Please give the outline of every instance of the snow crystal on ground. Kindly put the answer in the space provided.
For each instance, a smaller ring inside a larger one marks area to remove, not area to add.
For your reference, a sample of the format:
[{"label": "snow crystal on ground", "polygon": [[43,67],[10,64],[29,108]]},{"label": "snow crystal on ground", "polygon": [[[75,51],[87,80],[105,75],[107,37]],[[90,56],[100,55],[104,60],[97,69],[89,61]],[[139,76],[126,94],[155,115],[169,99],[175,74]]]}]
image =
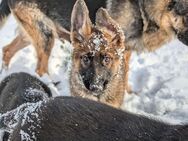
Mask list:
[{"label": "snow crystal on ground", "polygon": [[[130,64],[129,81],[135,94],[126,95],[124,100],[123,109],[136,113],[157,117],[174,123],[183,123],[188,122],[188,54],[188,47],[185,46],[178,41],[174,41],[156,51],[151,53],[133,54],[131,60]],[[39,79],[43,80],[52,89],[56,96],[59,95],[70,95],[69,86],[69,72],[71,64],[70,62],[72,46],[67,42],[63,45],[58,41],[56,39],[55,46],[52,52],[49,63],[49,71],[50,75],[45,75]],[[37,61],[36,54],[34,49],[31,45],[26,48],[20,51],[12,58],[11,63],[8,70],[4,70],[0,76],[0,81],[7,75],[13,72],[17,72],[22,71],[30,73],[39,76],[35,73],[36,63]],[[4,27],[0,31],[0,49],[11,41],[15,36],[16,23],[12,16],[8,20],[8,21]],[[58,82],[61,81],[61,82],[56,88],[53,84],[53,82]],[[2,58],[2,49],[0,53],[1,53],[0,57]],[[2,59],[0,59],[0,64],[2,64]]]}]

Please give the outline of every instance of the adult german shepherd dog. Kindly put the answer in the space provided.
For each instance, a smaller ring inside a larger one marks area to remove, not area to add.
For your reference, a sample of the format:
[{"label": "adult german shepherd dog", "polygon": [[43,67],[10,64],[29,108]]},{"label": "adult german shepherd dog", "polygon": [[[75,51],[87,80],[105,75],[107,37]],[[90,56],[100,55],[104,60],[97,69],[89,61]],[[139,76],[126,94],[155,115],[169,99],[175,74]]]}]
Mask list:
[{"label": "adult german shepherd dog", "polygon": [[[47,141],[187,141],[188,137],[188,125],[172,125],[159,121],[150,119],[146,117],[133,114],[119,110],[101,103],[100,103],[86,99],[71,97],[55,97],[57,98],[46,100],[48,101],[37,104],[38,106],[31,105],[31,107],[24,107],[25,111],[20,112],[20,108],[13,111],[2,116],[0,123],[5,128],[13,127],[12,128],[11,132],[4,134],[4,141]],[[13,122],[8,122],[4,119],[8,119],[9,121],[13,121],[18,120],[12,127]],[[13,116],[8,115],[12,114]]]},{"label": "adult german shepherd dog", "polygon": [[14,73],[4,78],[0,84],[0,113],[4,113],[8,111],[12,110],[25,103],[32,103],[44,100],[52,96],[51,90],[48,87],[48,86],[41,81],[35,77],[27,73],[21,72],[19,73]]},{"label": "adult german shepherd dog", "polygon": [[96,12],[96,25],[94,26],[91,21],[89,17],[89,12],[87,6],[83,0],[78,0],[75,5],[72,12],[71,23],[71,41],[74,48],[72,58],[72,67],[70,80],[71,92],[72,96],[79,96],[91,99],[102,102],[115,107],[119,108],[123,101],[124,96],[125,92],[125,86],[127,85],[127,81],[125,81],[125,75],[126,63],[124,59],[125,47],[124,34],[122,30],[118,24],[110,17],[108,13],[105,9],[101,8]]},{"label": "adult german shepherd dog", "polygon": [[[96,10],[102,7],[107,8],[112,18],[118,22],[123,29],[128,50],[144,51],[145,50],[152,51],[160,47],[174,38],[178,38],[182,42],[188,46],[188,0],[85,0],[86,3],[90,12],[90,18],[94,24]],[[15,53],[22,48],[23,48],[31,42],[34,46],[37,52],[38,58],[37,72],[41,75],[48,72],[48,61],[54,42],[54,38],[56,37],[69,40],[69,34],[71,22],[71,11],[76,0],[13,0],[2,0],[0,8],[0,19],[1,23],[11,13],[14,15],[22,29],[21,33],[12,41],[12,43],[5,47],[3,51],[4,56],[3,57],[4,63],[7,67],[10,60]],[[124,55],[126,59],[130,59],[131,52]]]}]

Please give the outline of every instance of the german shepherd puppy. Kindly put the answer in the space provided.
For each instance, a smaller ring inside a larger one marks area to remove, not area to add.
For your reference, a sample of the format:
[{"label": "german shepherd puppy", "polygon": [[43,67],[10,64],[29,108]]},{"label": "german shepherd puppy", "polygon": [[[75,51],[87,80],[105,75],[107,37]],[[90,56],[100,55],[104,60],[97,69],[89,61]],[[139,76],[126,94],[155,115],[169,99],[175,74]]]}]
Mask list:
[{"label": "german shepherd puppy", "polygon": [[[36,107],[32,110],[24,113],[20,116],[16,126],[13,129],[13,130],[8,137],[6,133],[5,138],[9,138],[9,141],[19,141],[23,140],[32,141],[36,140],[39,141],[187,141],[188,137],[188,125],[172,125],[162,122],[155,120],[150,119],[146,117],[133,114],[119,110],[98,102],[92,101],[86,99],[70,97],[57,97],[46,102],[42,102],[36,109]],[[1,116],[5,119],[9,114]],[[18,110],[13,112],[18,113]]]},{"label": "german shepherd puppy", "polygon": [[47,97],[52,97],[52,94],[49,88],[41,81],[35,77],[23,72],[19,72],[21,73],[14,73],[6,77],[0,84],[0,113],[4,113],[13,109],[14,109],[24,103],[31,103],[40,101],[49,98]]},{"label": "german shepherd puppy", "polygon": [[70,78],[71,94],[74,96],[80,96],[86,98],[88,98],[108,104],[115,107],[119,108],[123,101],[125,91],[125,87],[126,83],[124,77],[125,79],[125,65],[126,63],[124,59],[125,46],[124,43],[124,34],[120,27],[109,15],[105,9],[99,9],[96,14],[96,26],[92,25],[92,23],[89,17],[89,12],[85,3],[83,0],[78,0],[75,5],[72,12],[71,29],[71,41],[74,48],[73,52],[72,63],[71,77]]},{"label": "german shepherd puppy", "polygon": [[[101,7],[106,7],[110,13],[111,17],[117,21],[123,29],[125,35],[126,45],[127,43],[126,49],[131,51],[135,50],[140,52],[145,50],[152,51],[160,47],[164,44],[175,38],[177,38],[182,42],[188,46],[188,0],[85,0],[86,3],[89,9],[92,22],[94,22],[95,18],[95,14],[97,10]],[[11,58],[16,52],[27,45],[32,42],[36,49],[38,55],[38,59],[37,72],[41,75],[48,71],[48,59],[54,42],[54,38],[57,37],[63,39],[69,40],[69,34],[71,22],[71,12],[74,4],[77,0],[36,0],[2,0],[0,8],[0,21],[2,21],[11,13],[13,14],[22,28],[24,32],[21,32],[9,45],[4,48],[3,52],[3,56],[4,64],[8,66]],[[131,55],[131,52],[125,54],[125,58],[129,59]]]}]

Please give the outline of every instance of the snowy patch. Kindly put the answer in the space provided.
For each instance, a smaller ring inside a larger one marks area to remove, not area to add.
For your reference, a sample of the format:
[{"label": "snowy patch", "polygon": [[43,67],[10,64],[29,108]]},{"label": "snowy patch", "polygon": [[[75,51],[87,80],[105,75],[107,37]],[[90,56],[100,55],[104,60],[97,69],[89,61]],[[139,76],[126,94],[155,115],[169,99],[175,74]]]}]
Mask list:
[{"label": "snowy patch", "polygon": [[188,122],[188,114],[185,109],[188,109],[188,84],[187,86],[188,80],[188,47],[185,46],[178,41],[173,41],[155,52],[151,53],[143,53],[139,55],[133,54],[131,59],[129,81],[131,82],[132,88],[137,94],[127,95],[125,96],[125,100],[123,108],[129,111],[137,113],[154,115],[154,116],[166,119],[168,119],[174,123],[180,122],[185,123],[183,122]]},{"label": "snowy patch", "polygon": [[93,55],[95,55],[95,53],[100,51],[101,47],[102,46],[106,48],[108,47],[107,42],[107,41],[104,37],[104,35],[99,33],[99,34],[94,33],[91,37],[89,41],[89,44],[87,45],[92,52]]}]

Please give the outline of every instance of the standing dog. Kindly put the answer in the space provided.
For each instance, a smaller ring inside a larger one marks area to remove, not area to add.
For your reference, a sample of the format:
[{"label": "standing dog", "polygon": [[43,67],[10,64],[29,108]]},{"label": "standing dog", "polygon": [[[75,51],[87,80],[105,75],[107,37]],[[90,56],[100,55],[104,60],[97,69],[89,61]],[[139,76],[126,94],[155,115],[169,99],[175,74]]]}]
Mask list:
[{"label": "standing dog", "polygon": [[[111,17],[117,21],[123,29],[127,46],[126,50],[146,51],[144,50],[152,51],[160,47],[164,44],[170,41],[175,38],[177,38],[182,42],[188,46],[188,0],[94,0],[86,0],[86,3],[89,9],[92,22],[94,22],[95,18],[95,14],[97,10],[101,7],[106,7],[110,13]],[[47,1],[39,0],[2,0],[0,10],[0,19],[1,23],[11,12],[15,17],[22,28],[26,32],[21,32],[12,42],[12,43],[5,47],[3,51],[3,56],[4,64],[8,66],[11,58],[16,52],[27,45],[32,42],[35,47],[37,52],[38,58],[37,72],[41,75],[48,71],[48,60],[51,50],[53,46],[54,38],[58,37],[61,39],[65,39],[69,40],[69,37],[71,13],[73,6],[76,0],[52,0],[54,1],[46,0]],[[125,54],[125,58],[129,59],[131,55],[131,52]]]},{"label": "standing dog", "polygon": [[8,111],[12,110],[24,103],[34,103],[43,100],[47,99],[48,97],[52,97],[52,94],[49,88],[45,84],[35,77],[23,72],[19,72],[21,73],[14,73],[6,77],[0,84],[0,113],[4,113]]},{"label": "standing dog", "polygon": [[[16,114],[13,114],[12,119],[16,118],[18,122],[14,124],[13,132],[10,132],[10,136],[7,134],[4,135],[4,141],[59,141],[187,141],[188,137],[188,125],[172,125],[145,117],[121,111],[122,110],[115,109],[106,105],[85,99],[69,97],[57,97],[46,102],[39,103],[37,107],[33,106],[24,109],[28,112],[23,112],[19,117],[18,115],[19,111],[12,111]],[[6,115],[2,116],[5,120],[7,116],[9,117],[9,113]],[[3,125],[6,126],[10,126],[11,122]],[[2,119],[0,123],[5,123]]]},{"label": "standing dog", "polygon": [[73,9],[71,21],[71,41],[74,48],[73,52],[72,63],[71,77],[70,78],[71,94],[74,96],[79,96],[91,99],[105,103],[115,107],[119,108],[123,101],[125,90],[125,86],[127,82],[125,80],[125,71],[126,63],[124,59],[125,46],[124,43],[124,36],[123,32],[119,26],[109,15],[105,9],[99,9],[96,14],[96,26],[92,25],[92,23],[89,17],[89,12],[85,3],[83,0],[78,0],[75,5]]},{"label": "standing dog", "polygon": [[[31,42],[35,48],[37,53],[38,61],[36,72],[40,75],[48,72],[48,61],[51,51],[53,47],[55,38],[70,40],[69,32],[70,30],[70,22],[72,9],[74,4],[76,0],[44,0],[2,0],[0,8],[0,19],[1,23],[11,12],[18,22],[22,30],[22,32],[14,39],[12,43],[5,47],[3,51],[4,56],[3,57],[4,63],[7,67],[13,55],[19,50],[27,46]],[[91,16],[93,20],[97,9],[105,5],[105,1],[101,0],[87,0],[86,2],[89,7],[91,11]]]}]

